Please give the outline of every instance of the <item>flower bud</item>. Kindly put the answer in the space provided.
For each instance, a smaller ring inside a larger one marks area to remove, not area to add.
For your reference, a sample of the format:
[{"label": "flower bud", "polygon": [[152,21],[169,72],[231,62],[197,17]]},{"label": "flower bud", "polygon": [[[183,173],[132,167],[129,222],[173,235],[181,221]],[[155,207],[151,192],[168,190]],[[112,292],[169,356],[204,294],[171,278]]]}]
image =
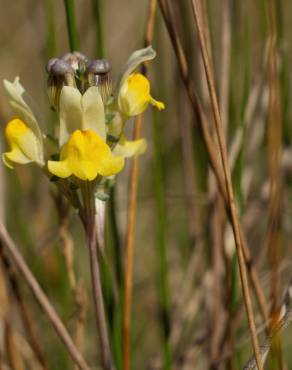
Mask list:
[{"label": "flower bud", "polygon": [[69,63],[64,60],[60,59],[57,59],[52,65],[50,69],[50,74],[52,74],[54,76],[64,76],[67,74],[73,74],[74,76],[74,71],[73,67]]},{"label": "flower bud", "polygon": [[110,72],[111,70],[111,66],[108,60],[106,59],[99,59],[92,61],[89,65],[87,70],[88,70],[89,73],[92,73],[96,75],[102,74],[106,74]]},{"label": "flower bud", "polygon": [[74,53],[67,53],[63,55],[61,59],[66,62],[73,68],[75,72],[79,71],[85,68],[82,66],[86,66],[88,62],[88,58],[83,54],[77,51],[72,52]]},{"label": "flower bud", "polygon": [[51,73],[51,69],[54,64],[58,61],[58,58],[51,58],[47,63],[45,68],[46,68],[47,73],[49,74]]},{"label": "flower bud", "polygon": [[51,58],[48,62],[46,66],[46,70],[48,74],[48,78],[47,87],[48,95],[51,106],[56,110],[58,110],[60,94],[61,90],[64,85],[72,86],[76,86],[75,77],[75,72],[72,66],[66,61],[61,59],[55,58]]},{"label": "flower bud", "polygon": [[110,76],[111,66],[107,59],[98,59],[91,62],[87,68],[88,78],[88,82],[89,86],[98,86],[104,104],[106,103],[112,92],[112,84]]}]

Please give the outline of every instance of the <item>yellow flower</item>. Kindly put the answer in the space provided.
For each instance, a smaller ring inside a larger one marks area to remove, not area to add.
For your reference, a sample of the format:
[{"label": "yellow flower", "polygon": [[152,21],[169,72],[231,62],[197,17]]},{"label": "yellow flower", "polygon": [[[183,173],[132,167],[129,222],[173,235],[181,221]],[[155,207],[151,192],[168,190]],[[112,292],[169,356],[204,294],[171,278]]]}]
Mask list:
[{"label": "yellow flower", "polygon": [[45,165],[44,164],[42,150],[42,145],[39,141],[37,137],[31,129],[20,119],[17,118],[10,121],[7,125],[5,131],[5,135],[10,147],[10,151],[3,153],[2,156],[3,161],[8,168],[13,168],[12,162],[22,164],[26,164],[31,162],[35,162],[41,166]]},{"label": "yellow flower", "polygon": [[[38,123],[36,118],[31,109],[26,102],[25,98],[28,98],[29,96],[25,91],[24,87],[19,83],[19,77],[16,77],[13,82],[5,80],[3,81],[4,85],[4,90],[7,96],[9,103],[11,107],[14,112],[15,116],[22,120],[25,124],[34,134],[37,138],[41,153],[43,151],[42,144],[43,137]],[[32,100],[31,98],[28,99]]]},{"label": "yellow flower", "polygon": [[141,113],[147,108],[149,103],[156,107],[160,110],[164,109],[164,103],[156,100],[150,95],[150,83],[146,77],[139,73],[133,73],[127,77],[125,81],[123,82],[119,92],[118,101],[119,107],[122,112],[127,116],[133,116],[137,115]]},{"label": "yellow flower", "polygon": [[51,173],[62,178],[66,178],[73,175],[82,180],[94,180],[98,175],[105,176],[111,176],[121,171],[124,165],[124,159],[121,157],[114,157],[108,145],[103,141],[101,137],[92,130],[88,129],[83,131],[77,130],[72,134],[68,142],[62,148],[60,156],[60,161],[48,161],[48,168]]}]

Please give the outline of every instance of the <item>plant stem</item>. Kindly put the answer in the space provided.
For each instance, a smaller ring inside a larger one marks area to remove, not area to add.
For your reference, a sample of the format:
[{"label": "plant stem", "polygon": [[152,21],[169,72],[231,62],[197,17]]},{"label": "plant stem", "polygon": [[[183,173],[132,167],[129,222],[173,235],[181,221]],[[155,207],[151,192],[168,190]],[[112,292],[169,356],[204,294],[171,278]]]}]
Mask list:
[{"label": "plant stem", "polygon": [[87,243],[89,251],[90,264],[91,274],[91,278],[94,300],[95,309],[96,315],[97,327],[99,332],[102,363],[104,370],[111,370],[115,368],[112,362],[109,344],[107,329],[103,297],[101,285],[100,272],[99,265],[97,259],[97,255],[96,240],[95,236],[87,238]]},{"label": "plant stem", "polygon": [[[126,262],[125,273],[124,296],[123,338],[123,370],[130,370],[130,359],[131,353],[130,349],[131,317],[132,295],[133,266],[134,248],[134,237],[136,214],[138,178],[138,157],[133,158],[130,173],[130,180],[128,194],[129,198],[128,203],[128,222],[127,226],[126,249]],[[134,138],[140,137],[140,134],[142,121],[141,114],[136,118]]]},{"label": "plant stem", "polygon": [[79,49],[79,45],[77,32],[75,16],[74,5],[74,1],[72,0],[64,0],[65,9],[66,13],[67,26],[69,41],[70,48],[71,52],[76,51]]},{"label": "plant stem", "polygon": [[99,264],[97,258],[97,242],[95,222],[95,206],[93,188],[91,182],[87,181],[82,188],[83,192],[85,215],[85,222],[84,224],[86,236],[86,241],[89,253],[91,281],[97,328],[99,336],[102,366],[103,370],[114,370],[114,366],[111,354],[108,335],[104,301],[102,290],[100,271]]},{"label": "plant stem", "polygon": [[6,230],[3,224],[0,223],[0,239],[4,247],[7,251],[25,281],[30,288],[32,292],[39,304],[41,308],[47,316],[53,327],[60,338],[63,342],[76,365],[82,370],[90,370],[84,359],[82,355],[78,350],[75,345],[67,330],[56,311],[43,291],[37,281],[34,277],[26,263],[12,240]]},{"label": "plant stem", "polygon": [[209,58],[199,14],[199,2],[195,0],[192,0],[193,10],[195,21],[197,28],[199,37],[199,41],[203,59],[209,92],[212,111],[214,118],[216,132],[219,145],[219,149],[222,162],[228,201],[230,208],[231,220],[237,252],[239,268],[242,286],[243,295],[247,313],[249,324],[252,342],[257,364],[259,370],[263,370],[260,353],[258,340],[256,332],[255,320],[253,312],[252,304],[249,289],[247,272],[244,258],[242,241],[238,217],[234,199],[234,194],[228,162],[225,140],[219,110],[216,94],[214,81],[210,65]]}]

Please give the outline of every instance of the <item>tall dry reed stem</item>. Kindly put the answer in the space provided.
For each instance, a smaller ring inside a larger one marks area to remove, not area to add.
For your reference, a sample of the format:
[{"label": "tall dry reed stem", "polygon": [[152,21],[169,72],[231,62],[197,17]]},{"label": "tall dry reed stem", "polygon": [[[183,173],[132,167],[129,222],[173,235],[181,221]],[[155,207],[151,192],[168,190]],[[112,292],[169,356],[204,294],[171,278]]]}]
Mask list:
[{"label": "tall dry reed stem", "polygon": [[197,27],[199,38],[199,42],[202,54],[210,97],[212,110],[219,147],[223,168],[228,202],[230,206],[231,219],[234,236],[237,252],[243,294],[248,318],[252,342],[257,364],[259,370],[263,370],[260,353],[258,340],[256,332],[255,320],[252,305],[249,289],[248,277],[244,258],[242,240],[240,230],[239,221],[235,204],[234,194],[228,160],[225,140],[216,93],[214,79],[212,73],[206,44],[202,28],[199,12],[198,1],[192,0],[193,10],[195,21]]},{"label": "tall dry reed stem", "polygon": [[[281,95],[280,97],[279,70],[279,62],[277,24],[275,17],[276,11],[276,5],[274,0],[270,0],[267,4],[267,14],[269,30],[268,71],[269,101],[268,109],[267,126],[268,160],[269,182],[268,226],[266,243],[269,260],[271,267],[271,288],[270,292],[271,302],[271,310],[270,314],[271,320],[270,331],[273,332],[273,327],[277,326],[280,317],[279,296],[279,266],[281,254],[281,223],[282,200],[283,196],[282,189],[281,162],[282,150],[281,146],[282,138]],[[278,363],[279,369],[283,369],[283,360],[280,337],[275,336],[272,342],[272,357]]]},{"label": "tall dry reed stem", "polygon": [[[222,286],[224,260],[226,268],[228,268],[228,264],[225,257],[223,248],[224,232],[226,229],[226,216],[223,199],[217,186],[215,177],[211,175],[211,197],[214,193],[213,224],[214,232],[212,233],[213,243],[213,267],[214,271],[213,284],[214,294],[213,309],[212,336],[210,341],[211,361],[211,365],[216,364],[221,350],[221,342],[223,335],[223,330],[221,322],[224,316],[223,309],[223,284]],[[231,51],[231,5],[230,0],[224,0],[222,3],[222,13],[221,11],[222,23],[221,50],[219,90],[220,106],[220,113],[225,137],[227,138],[228,123],[230,79]],[[227,321],[229,328],[233,323],[233,318],[231,314]],[[219,370],[222,368],[219,364]],[[212,58],[212,66],[214,64]]]},{"label": "tall dry reed stem", "polygon": [[[218,159],[217,152],[217,148],[209,131],[208,126],[208,122],[189,76],[188,65],[177,30],[172,18],[171,8],[166,0],[159,0],[161,10],[175,51],[180,69],[182,79],[185,85],[186,90],[194,111],[196,117],[200,126],[202,137],[208,153],[211,167],[212,167],[218,183],[219,189],[223,197],[229,216],[230,214],[230,210],[226,192],[225,182],[222,173],[222,166]],[[240,230],[242,237],[244,249],[244,256],[250,273],[251,279],[262,315],[265,323],[268,321],[267,305],[265,299],[256,271],[252,263],[248,246],[244,235],[241,229]]]},{"label": "tall dry reed stem", "polygon": [[[189,75],[188,65],[182,45],[174,22],[173,21],[169,5],[167,0],[159,0],[160,8],[170,36],[177,59],[182,79],[184,83],[186,91],[190,101],[199,125],[204,143],[209,157],[210,164],[216,177],[219,189],[223,197],[229,218],[230,216],[230,205],[227,198],[225,181],[222,175],[222,166],[218,159],[217,148],[209,131],[208,126],[208,122]],[[267,304],[258,278],[257,273],[252,262],[250,253],[244,233],[240,228],[241,237],[243,242],[245,262],[250,272],[250,277],[260,311],[264,322],[268,322]]]},{"label": "tall dry reed stem", "polygon": [[78,350],[75,345],[67,330],[56,311],[36,280],[23,258],[12,240],[3,224],[0,222],[0,241],[2,242],[4,250],[6,250],[21,275],[31,290],[41,308],[51,323],[60,339],[62,340],[72,359],[81,370],[90,370],[82,355]]},{"label": "tall dry reed stem", "polygon": [[[134,237],[136,213],[137,183],[138,185],[138,158],[133,158],[131,166],[130,175],[128,207],[128,221],[126,243],[126,254],[125,277],[124,290],[123,335],[123,370],[130,370],[131,366],[130,364],[131,352],[131,317],[132,295],[133,266],[134,248]],[[140,114],[136,120],[135,125],[135,132],[134,137],[136,138],[140,136],[142,119]]]},{"label": "tall dry reed stem", "polygon": [[[128,209],[127,230],[125,250],[126,250],[125,267],[124,298],[123,327],[123,370],[130,370],[131,366],[131,317],[132,295],[133,268],[134,248],[135,223],[136,221],[137,196],[138,180],[138,157],[134,157],[131,164],[128,194]],[[154,22],[156,5],[156,0],[150,0],[149,5],[144,40],[144,45],[148,46],[151,42],[153,35]],[[142,121],[142,117],[140,114],[135,121],[133,139],[136,140],[141,137]],[[146,67],[144,67],[144,74],[146,74]]]},{"label": "tall dry reed stem", "polygon": [[[267,337],[261,345],[260,350],[263,363],[265,363],[267,356],[273,345],[273,342],[279,338],[281,333],[291,324],[292,320],[292,305],[291,307],[292,299],[292,278],[290,278],[282,303],[281,308],[281,318],[277,321]],[[256,364],[255,356],[252,356],[248,361],[243,368],[243,370],[255,370],[257,365]],[[284,367],[282,363],[279,363],[281,369],[285,369],[288,367]]]}]

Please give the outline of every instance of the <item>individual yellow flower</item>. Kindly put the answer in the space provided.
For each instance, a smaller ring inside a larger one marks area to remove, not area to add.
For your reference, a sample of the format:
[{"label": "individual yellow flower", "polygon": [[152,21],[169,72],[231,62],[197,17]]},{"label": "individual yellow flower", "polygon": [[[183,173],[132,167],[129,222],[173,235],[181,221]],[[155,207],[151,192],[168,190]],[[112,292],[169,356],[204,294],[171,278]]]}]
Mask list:
[{"label": "individual yellow flower", "polygon": [[44,164],[42,150],[41,151],[42,146],[37,137],[31,129],[20,119],[17,118],[10,121],[7,125],[5,131],[5,135],[7,140],[10,147],[10,151],[3,153],[2,156],[3,161],[8,168],[13,168],[13,163],[26,164],[31,162],[35,162],[41,166],[45,165]]},{"label": "individual yellow flower", "polygon": [[19,77],[16,77],[13,82],[5,80],[3,81],[4,85],[4,91],[7,97],[11,108],[14,112],[15,116],[22,120],[25,124],[33,133],[37,137],[40,152],[43,152],[42,144],[43,136],[41,131],[37,120],[33,112],[29,106],[26,102],[26,99],[32,100],[26,92],[24,88],[19,81]]},{"label": "individual yellow flower", "polygon": [[51,173],[62,178],[66,178],[73,175],[82,180],[94,180],[98,175],[105,176],[111,176],[116,174],[122,170],[124,165],[124,159],[121,157],[115,157],[112,153],[109,147],[95,131],[89,129],[83,131],[77,130],[73,133],[66,144],[62,148],[60,156],[60,161],[48,161],[48,168]]},{"label": "individual yellow flower", "polygon": [[164,109],[164,103],[156,100],[150,95],[150,83],[146,77],[139,73],[133,73],[128,76],[122,84],[119,92],[118,101],[119,107],[122,112],[127,116],[134,116],[139,114],[143,112],[148,107],[149,103],[156,107],[160,110]]}]

